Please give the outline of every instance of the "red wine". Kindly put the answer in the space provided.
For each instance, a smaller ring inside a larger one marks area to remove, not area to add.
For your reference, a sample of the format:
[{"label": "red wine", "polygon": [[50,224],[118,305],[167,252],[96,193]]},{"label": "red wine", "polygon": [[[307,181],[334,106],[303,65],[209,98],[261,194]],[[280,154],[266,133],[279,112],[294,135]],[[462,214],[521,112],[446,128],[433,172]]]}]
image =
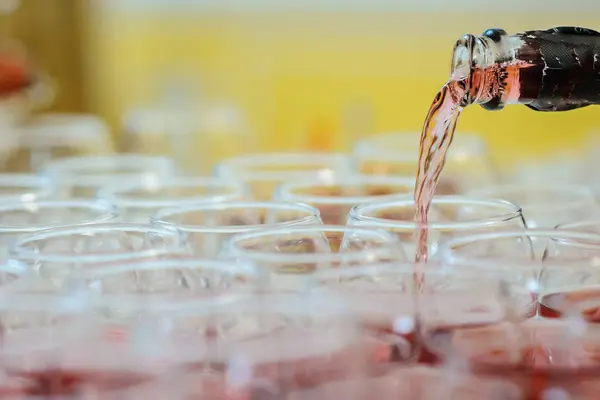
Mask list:
[{"label": "red wine", "polygon": [[[547,392],[559,388],[566,391],[578,391],[578,383],[586,381],[597,381],[600,374],[600,342],[595,338],[593,333],[586,334],[577,332],[571,321],[561,320],[533,320],[518,324],[502,323],[487,325],[454,326],[432,331],[425,342],[434,346],[432,350],[444,358],[444,362],[451,365],[461,365],[479,376],[496,377],[512,383],[521,389],[525,399],[532,400],[548,399]],[[579,397],[557,397],[561,398],[581,398]]]},{"label": "red wine", "polygon": [[541,297],[540,304],[540,315],[547,318],[558,318],[571,315],[582,317],[585,322],[592,323],[600,323],[600,286],[594,287],[576,289],[569,291],[559,292],[545,295]]},{"label": "red wine", "polygon": [[127,389],[150,381],[156,377],[152,375],[120,370],[62,370],[57,368],[53,369],[36,370],[23,372],[8,371],[8,379],[20,383],[18,388],[23,397],[29,399],[59,397],[69,398],[69,396],[83,396],[87,394],[103,394]]}]

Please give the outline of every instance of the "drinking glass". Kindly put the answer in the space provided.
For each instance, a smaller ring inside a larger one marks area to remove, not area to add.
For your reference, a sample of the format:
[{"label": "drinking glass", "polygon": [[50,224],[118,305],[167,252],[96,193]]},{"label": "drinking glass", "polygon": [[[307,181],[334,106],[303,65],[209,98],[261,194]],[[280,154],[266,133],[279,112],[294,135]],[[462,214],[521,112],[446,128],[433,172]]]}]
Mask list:
[{"label": "drinking glass", "polygon": [[355,171],[350,157],[344,154],[336,153],[275,153],[273,154],[260,154],[244,156],[227,159],[217,165],[215,172],[218,177],[230,179],[242,182],[248,185],[255,199],[260,200],[270,200],[277,186],[286,182],[311,179],[326,179],[327,177],[348,175]]},{"label": "drinking glass", "polygon": [[124,340],[116,326],[94,312],[94,308],[79,297],[21,293],[3,299],[0,303],[0,320],[2,324],[2,345],[0,349],[0,392],[3,398],[17,399],[26,398],[63,399],[86,398],[137,398],[117,396],[130,388],[142,385],[160,376],[168,376],[171,366],[165,352],[159,354],[145,338],[141,325],[131,321],[127,331],[137,334],[128,336]]},{"label": "drinking glass", "polygon": [[241,184],[233,182],[227,182],[217,178],[201,178],[173,177],[160,182],[152,181],[140,181],[135,183],[129,182],[105,186],[99,192],[97,196],[117,206],[121,219],[127,222],[146,223],[150,222],[150,217],[161,209],[183,207],[205,202],[219,202],[241,200],[246,196],[246,189]]},{"label": "drinking glass", "polygon": [[[429,220],[428,229],[428,243],[429,259],[435,258],[440,243],[452,237],[468,233],[513,228],[521,228],[525,226],[520,208],[513,204],[502,200],[489,200],[456,196],[438,196],[433,199],[428,216]],[[409,198],[390,201],[384,201],[356,206],[351,211],[348,218],[348,226],[369,226],[384,229],[397,234],[400,239],[406,254],[415,254],[416,246],[414,233],[420,225],[414,220],[415,210],[414,200]]]},{"label": "drinking glass", "polygon": [[69,200],[65,201],[59,200],[25,200],[23,201],[12,201],[0,206],[0,259],[5,259],[9,249],[15,240],[21,236],[52,228],[74,225],[89,225],[111,221],[117,218],[116,209],[110,204],[104,201]]},{"label": "drinking glass", "polygon": [[271,287],[276,290],[304,290],[311,275],[323,270],[371,265],[385,261],[406,261],[406,256],[402,251],[398,239],[393,235],[382,230],[331,225],[290,227],[262,230],[236,235],[224,246],[222,257],[250,262],[268,272]]},{"label": "drinking glass", "polygon": [[274,198],[281,200],[309,204],[319,209],[321,217],[324,223],[345,225],[349,211],[354,206],[376,201],[391,200],[395,198],[412,196],[414,189],[414,178],[407,178],[388,176],[374,176],[359,175],[343,178],[325,179],[320,182],[311,181],[286,183],[279,187]]},{"label": "drinking glass", "polygon": [[31,201],[50,198],[54,196],[56,191],[55,186],[51,179],[45,177],[29,174],[7,173],[5,174],[0,174],[0,199],[5,202],[24,201]]},{"label": "drinking glass", "polygon": [[493,186],[470,191],[468,195],[474,197],[507,200],[521,207],[528,228],[536,228],[549,229],[561,224],[600,216],[600,209],[590,188],[585,186],[573,185],[546,185],[524,184],[522,185],[513,185]]},{"label": "drinking glass", "polygon": [[[461,132],[456,132],[452,145],[447,154],[444,172],[441,176],[436,193],[446,195],[461,194],[470,189],[492,184],[498,179],[497,173],[489,155],[485,141],[478,135]],[[368,175],[387,175],[412,176],[417,172],[420,141],[420,132],[394,132],[374,135],[357,142],[354,148],[353,156],[360,173]]]},{"label": "drinking glass", "polygon": [[58,228],[41,231],[18,239],[10,250],[9,258],[24,264],[44,281],[39,282],[44,285],[61,287],[74,272],[88,269],[109,268],[117,264],[129,261],[147,262],[171,256],[187,254],[185,238],[174,229],[138,224],[105,223],[92,225]]},{"label": "drinking glass", "polygon": [[369,361],[376,363],[417,361],[419,349],[415,330],[418,325],[416,318],[417,314],[414,285],[414,269],[412,264],[399,262],[385,262],[350,268],[328,268],[315,272],[308,280],[308,287],[319,292],[333,293],[344,299],[349,310],[361,324],[367,336],[367,340],[372,350]]},{"label": "drinking glass", "polygon": [[[493,292],[487,286],[489,279],[481,279],[482,272],[502,278],[503,284],[497,292],[504,297],[504,322],[482,326],[474,326],[468,330],[454,328],[450,335],[447,329],[441,331],[442,337],[436,343],[445,344],[452,343],[447,352],[462,364],[466,362],[471,370],[488,375],[497,375],[519,385],[528,398],[591,398],[594,388],[598,386],[597,376],[600,366],[596,353],[600,345],[600,326],[595,318],[598,307],[596,286],[598,281],[597,262],[600,251],[600,235],[595,233],[561,230],[523,230],[519,231],[478,234],[452,239],[445,243],[441,252],[453,280],[467,275],[474,276],[473,287],[455,296],[471,305],[473,311],[481,313],[481,301],[468,298],[480,288],[488,294]],[[526,320],[522,319],[522,288],[524,283],[539,306],[539,316]],[[531,249],[537,240],[545,244],[545,250],[539,255]],[[453,310],[452,300],[440,297],[439,304]],[[433,305],[437,295],[434,291],[433,296],[427,296],[427,305]],[[430,335],[435,340],[435,331],[432,327]],[[523,279],[527,270],[529,279]],[[456,267],[463,268],[459,273]]]},{"label": "drinking glass", "polygon": [[112,147],[109,128],[106,123],[96,116],[88,114],[56,114],[50,113],[36,116],[30,120],[17,131],[18,145],[9,153],[8,158],[4,159],[4,170],[14,172],[37,172],[47,163],[56,159],[87,154],[104,154],[112,152]]},{"label": "drinking glass", "polygon": [[600,233],[597,225],[587,221],[581,223],[568,225],[552,231],[543,254],[540,278],[540,315],[549,318],[567,318],[575,321],[580,320],[590,323],[600,323],[600,272],[598,267],[600,258]]},{"label": "drinking glass", "polygon": [[[159,336],[183,351],[187,367],[175,381],[164,380],[166,384],[176,388],[172,394],[173,398],[215,399],[224,398],[291,398],[294,391],[323,386],[331,382],[360,381],[365,378],[366,368],[364,344],[360,330],[342,302],[323,294],[280,294],[246,297],[239,297],[232,301],[225,301],[222,297],[211,302],[203,301],[197,305],[187,304],[181,307],[171,307],[161,318],[164,323],[160,325],[152,325],[149,330],[162,329],[164,333]],[[349,399],[361,399],[369,398],[363,386],[358,383],[357,390]]]},{"label": "drinking glass", "polygon": [[600,253],[600,233],[563,230],[543,230],[530,229],[524,230],[486,233],[469,235],[452,239],[444,243],[440,251],[442,263],[452,267],[466,267],[476,271],[498,271],[507,279],[519,279],[525,283],[533,298],[540,303],[540,313],[544,316],[557,313],[556,308],[550,307],[546,303],[558,304],[567,296],[563,294],[578,289],[582,290],[573,292],[573,298],[584,297],[587,289],[592,298],[594,280],[598,279],[595,271]]},{"label": "drinking glass", "polygon": [[321,224],[318,210],[310,206],[301,204],[278,202],[224,202],[222,203],[210,203],[160,210],[151,219],[152,225],[174,228],[186,235],[192,252],[197,255],[210,257],[218,254],[224,241],[235,234],[263,229],[267,227],[285,227],[297,225],[306,225]]},{"label": "drinking glass", "polygon": [[99,190],[105,186],[120,182],[137,182],[141,181],[150,183],[163,181],[176,174],[174,161],[166,157],[148,156],[133,154],[121,154],[117,155],[69,157],[61,159],[48,163],[41,172],[56,182],[62,196],[69,198],[74,197],[94,197]]},{"label": "drinking glass", "polygon": [[[139,153],[169,155],[175,159],[179,170],[186,174],[205,174],[210,172],[216,162],[229,157],[250,153],[256,151],[257,139],[248,123],[247,117],[244,112],[238,105],[227,102],[214,101],[204,98],[199,102],[189,98],[182,103],[181,92],[171,93],[166,94],[168,103],[160,107],[127,109],[124,120],[120,146],[121,151],[131,151]],[[183,90],[189,90],[190,85]],[[175,93],[177,98],[172,98]]]},{"label": "drinking glass", "polygon": [[101,299],[108,297],[115,303],[119,302],[138,301],[142,302],[175,301],[179,299],[193,298],[197,299],[203,296],[215,296],[230,292],[251,293],[262,285],[263,277],[259,270],[248,263],[201,259],[190,257],[182,257],[172,256],[155,261],[129,261],[99,268],[86,269],[74,272],[70,280],[69,288],[81,291],[88,297]]}]

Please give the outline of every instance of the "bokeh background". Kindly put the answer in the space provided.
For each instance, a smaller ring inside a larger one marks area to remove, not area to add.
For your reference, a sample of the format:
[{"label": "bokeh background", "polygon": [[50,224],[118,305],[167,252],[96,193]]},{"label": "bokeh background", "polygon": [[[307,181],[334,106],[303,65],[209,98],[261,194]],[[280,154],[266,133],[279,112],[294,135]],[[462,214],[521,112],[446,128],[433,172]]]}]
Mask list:
[{"label": "bokeh background", "polygon": [[[14,13],[2,17],[2,34],[21,43],[31,63],[46,74],[54,97],[36,111],[84,112],[97,114],[109,123],[115,149],[174,154],[194,172],[205,173],[221,158],[246,152],[290,150],[348,150],[357,138],[388,131],[419,131],[431,100],[449,74],[450,55],[455,40],[464,33],[478,34],[490,27],[502,27],[509,33],[570,24],[600,30],[600,2],[592,0],[553,1],[413,0],[22,0]],[[489,112],[475,106],[464,111],[458,130],[478,133],[488,140],[493,160],[508,175],[528,163],[552,160],[556,165],[578,157],[595,143],[594,129],[600,128],[600,109],[593,107],[564,114],[539,114],[522,106],[511,106],[500,112]]]}]

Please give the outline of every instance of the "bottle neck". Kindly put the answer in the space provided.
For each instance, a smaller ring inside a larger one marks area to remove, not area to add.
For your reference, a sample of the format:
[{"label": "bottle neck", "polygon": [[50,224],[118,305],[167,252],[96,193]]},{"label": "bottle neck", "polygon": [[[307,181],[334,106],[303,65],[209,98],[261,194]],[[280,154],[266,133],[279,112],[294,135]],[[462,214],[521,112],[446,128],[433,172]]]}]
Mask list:
[{"label": "bottle neck", "polygon": [[463,80],[465,91],[461,105],[479,104],[489,110],[501,109],[506,104],[519,97],[516,93],[518,82],[518,69],[511,67],[511,61],[515,58],[510,43],[509,37],[496,40],[485,36],[478,37],[467,34],[457,41],[453,53],[451,71],[453,80]]}]

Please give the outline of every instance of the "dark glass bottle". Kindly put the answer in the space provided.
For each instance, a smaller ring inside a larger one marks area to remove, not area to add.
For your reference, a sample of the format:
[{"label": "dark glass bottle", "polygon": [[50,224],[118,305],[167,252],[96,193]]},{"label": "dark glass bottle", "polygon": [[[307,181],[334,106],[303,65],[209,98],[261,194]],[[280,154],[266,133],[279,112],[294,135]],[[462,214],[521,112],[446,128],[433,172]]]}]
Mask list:
[{"label": "dark glass bottle", "polygon": [[502,29],[490,29],[479,37],[468,34],[458,40],[453,51],[452,66],[453,78],[464,82],[466,92],[461,105],[478,104],[489,110],[500,110],[507,104],[523,104],[536,111],[566,111],[600,103],[600,33],[586,28],[570,27],[558,27],[547,30],[529,31],[510,36]]}]

